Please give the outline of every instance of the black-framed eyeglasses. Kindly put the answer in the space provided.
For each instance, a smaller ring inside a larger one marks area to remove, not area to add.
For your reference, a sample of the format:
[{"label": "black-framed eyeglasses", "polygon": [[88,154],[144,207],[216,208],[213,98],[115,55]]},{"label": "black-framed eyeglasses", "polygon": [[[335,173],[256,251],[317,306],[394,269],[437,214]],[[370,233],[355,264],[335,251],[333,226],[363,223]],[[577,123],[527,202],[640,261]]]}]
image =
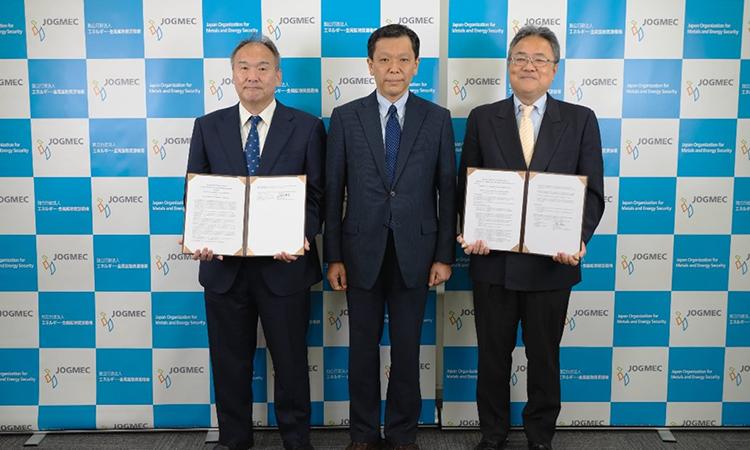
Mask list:
[{"label": "black-framed eyeglasses", "polygon": [[550,64],[554,64],[558,62],[543,56],[533,56],[533,57],[523,54],[518,54],[512,56],[508,58],[510,62],[514,65],[518,67],[525,67],[530,61],[535,68],[541,68],[545,67]]}]

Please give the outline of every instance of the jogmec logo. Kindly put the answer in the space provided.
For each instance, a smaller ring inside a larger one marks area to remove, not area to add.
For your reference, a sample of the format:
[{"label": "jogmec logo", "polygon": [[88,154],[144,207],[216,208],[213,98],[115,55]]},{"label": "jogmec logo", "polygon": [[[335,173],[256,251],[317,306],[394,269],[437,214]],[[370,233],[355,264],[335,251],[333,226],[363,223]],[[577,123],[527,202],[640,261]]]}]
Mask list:
[{"label": "jogmec logo", "polygon": [[172,385],[172,380],[170,374],[165,374],[163,370],[164,369],[159,368],[158,370],[157,368],[157,379],[160,385],[164,387],[166,389],[170,389]]},{"label": "jogmec logo", "polygon": [[99,98],[100,101],[103,102],[106,100],[107,96],[107,92],[104,86],[100,86],[99,81],[97,80],[92,80],[92,90],[96,98]]},{"label": "jogmec logo", "polygon": [[156,260],[155,265],[156,271],[162,273],[163,276],[169,275],[168,274],[170,270],[167,261],[162,261],[162,259],[160,255],[156,255]]},{"label": "jogmec logo", "polygon": [[628,275],[632,275],[633,274],[635,269],[635,265],[633,261],[626,256],[625,255],[621,255],[621,259],[620,263],[621,269],[625,271]]},{"label": "jogmec logo", "polygon": [[36,147],[37,151],[40,155],[44,156],[45,160],[49,160],[52,156],[52,152],[49,145],[44,143],[41,139],[37,139],[37,145]]},{"label": "jogmec logo", "polygon": [[626,142],[625,149],[628,155],[632,157],[634,161],[638,159],[640,152],[638,146],[639,145],[633,145],[632,141],[628,139]]},{"label": "jogmec logo", "polygon": [[742,138],[740,141],[740,146],[741,154],[742,154],[744,158],[750,160],[750,147],[746,139]]},{"label": "jogmec logo", "polygon": [[637,21],[633,20],[632,22],[631,20],[631,25],[630,29],[631,31],[631,35],[636,38],[638,42],[642,41],[645,35],[645,33],[643,28],[644,27],[639,25]]},{"label": "jogmec logo", "polygon": [[686,214],[688,218],[692,218],[694,214],[694,207],[692,202],[688,203],[688,202],[684,197],[680,197],[680,208],[683,214]]},{"label": "jogmec logo", "polygon": [[334,86],[334,82],[330,79],[327,79],[326,84],[326,88],[328,95],[333,95],[334,99],[334,100],[338,100],[341,96],[341,91],[339,85]]},{"label": "jogmec logo", "polygon": [[734,366],[729,366],[728,372],[728,376],[730,381],[738,388],[743,382],[743,378],[742,374],[750,372],[750,364],[743,364],[738,371]]},{"label": "jogmec logo", "polygon": [[458,97],[460,101],[464,101],[467,97],[467,92],[466,85],[460,85],[459,81],[457,80],[453,80],[453,86],[452,90],[454,95]]},{"label": "jogmec logo", "polygon": [[626,372],[622,367],[618,366],[616,375],[617,381],[623,383],[624,386],[628,386],[630,383],[630,376],[629,372]]},{"label": "jogmec logo", "polygon": [[233,84],[232,79],[228,77],[224,77],[219,80],[219,82],[213,79],[209,80],[208,90],[211,95],[216,98],[217,101],[221,101],[224,96],[224,86],[229,86]]},{"label": "jogmec logo", "polygon": [[272,19],[267,20],[266,28],[268,35],[277,41],[281,39],[282,35],[282,25],[314,25],[316,22],[314,16],[282,16],[276,22]]},{"label": "jogmec logo", "polygon": [[688,97],[692,99],[694,101],[692,102],[697,102],[700,98],[700,91],[697,86],[693,86],[693,82],[691,80],[687,80],[689,81],[686,81],[686,90]]},{"label": "jogmec logo", "polygon": [[569,92],[576,100],[577,101],[581,101],[584,95],[583,88],[579,85],[578,85],[576,81],[571,81],[569,84],[569,89],[568,87]]},{"label": "jogmec logo", "polygon": [[680,198],[680,208],[683,213],[687,215],[688,218],[692,218],[695,212],[696,205],[705,204],[726,204],[728,201],[728,195],[694,195],[692,200],[688,200],[683,197]]},{"label": "jogmec logo", "polygon": [[689,326],[689,318],[695,318],[699,321],[704,318],[719,317],[723,315],[722,309],[699,309],[693,308],[687,310],[687,313],[683,316],[682,312],[678,310],[675,313],[675,323],[683,332],[688,330]]},{"label": "jogmec logo", "polygon": [[101,326],[109,332],[113,331],[115,326],[112,318],[108,316],[105,312],[100,312],[99,317],[99,322]]},{"label": "jogmec logo", "polygon": [[735,269],[742,275],[747,275],[748,271],[748,267],[750,263],[750,253],[744,258],[739,255],[735,255]]},{"label": "jogmec logo", "polygon": [[49,275],[53,276],[56,273],[57,269],[56,265],[53,259],[51,261],[47,255],[42,255],[42,262],[41,264],[45,272],[49,272]]},{"label": "jogmec logo", "polygon": [[451,309],[449,312],[449,322],[452,326],[456,328],[456,331],[460,331],[463,327],[463,320],[465,316],[468,320],[472,316],[474,316],[474,309],[464,308],[457,313]]},{"label": "jogmec logo", "polygon": [[513,386],[517,385],[517,384],[519,380],[519,374],[525,374],[527,367],[526,365],[517,365],[516,369],[515,370],[510,377],[511,383]]},{"label": "jogmec logo", "polygon": [[83,137],[50,137],[46,142],[41,139],[37,139],[36,144],[36,151],[47,160],[50,160],[53,155],[52,148],[56,149],[60,147],[69,146],[83,146],[85,142]]},{"label": "jogmec logo", "polygon": [[675,324],[684,332],[685,330],[686,332],[689,327],[689,322],[687,317],[683,317],[681,311],[676,311],[675,316]]},{"label": "jogmec logo", "polygon": [[43,377],[46,384],[50,386],[54,389],[56,389],[59,384],[57,376],[51,372],[48,368],[45,368],[44,371],[44,377]]},{"label": "jogmec logo", "polygon": [[348,316],[348,309],[342,309],[337,313],[331,310],[328,310],[327,315],[327,319],[329,326],[335,327],[336,331],[340,330],[342,326],[342,317]]},{"label": "jogmec logo", "polygon": [[36,20],[31,20],[31,25],[32,35],[40,40],[38,41],[43,43],[46,38],[46,33],[42,25],[39,25]]},{"label": "jogmec logo", "polygon": [[104,217],[108,219],[111,215],[111,208],[109,203],[105,203],[103,199],[99,196],[97,199],[97,209],[99,213],[104,215]]},{"label": "jogmec logo", "polygon": [[34,19],[30,20],[31,25],[32,35],[40,41],[38,42],[44,42],[46,39],[46,27],[74,26],[78,26],[80,22],[80,19],[76,17],[56,17],[54,18],[44,18],[40,24]]},{"label": "jogmec logo", "polygon": [[164,35],[163,30],[161,26],[156,24],[153,19],[149,19],[148,21],[148,25],[147,30],[151,35],[152,36],[156,37],[157,41],[161,41],[162,40]]}]

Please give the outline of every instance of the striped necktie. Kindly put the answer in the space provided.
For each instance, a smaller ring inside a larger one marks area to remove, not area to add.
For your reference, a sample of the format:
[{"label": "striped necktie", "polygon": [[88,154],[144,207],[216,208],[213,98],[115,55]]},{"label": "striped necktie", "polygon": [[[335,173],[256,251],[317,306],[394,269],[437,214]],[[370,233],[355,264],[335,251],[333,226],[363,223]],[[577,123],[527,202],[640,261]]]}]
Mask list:
[{"label": "striped necktie", "polygon": [[530,166],[530,161],[531,161],[534,149],[534,130],[532,121],[530,117],[534,107],[521,104],[522,117],[519,124],[519,133],[524,157],[527,167]]}]

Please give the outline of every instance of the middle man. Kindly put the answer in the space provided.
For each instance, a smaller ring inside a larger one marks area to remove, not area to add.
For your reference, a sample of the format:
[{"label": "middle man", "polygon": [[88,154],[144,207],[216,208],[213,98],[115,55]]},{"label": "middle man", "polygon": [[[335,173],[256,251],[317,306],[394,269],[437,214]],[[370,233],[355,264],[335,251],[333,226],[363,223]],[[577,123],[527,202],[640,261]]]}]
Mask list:
[{"label": "middle man", "polygon": [[[367,63],[377,89],[369,95],[336,108],[332,111],[327,145],[325,207],[324,260],[329,263],[327,278],[334,290],[346,290],[350,333],[349,376],[351,449],[417,449],[416,434],[421,405],[419,378],[420,337],[428,289],[449,279],[455,252],[455,162],[453,130],[449,111],[408,91],[419,65],[419,38],[412,30],[402,25],[393,24],[379,28],[369,37]],[[380,436],[380,345],[386,304],[388,309],[391,350],[391,363],[385,410],[385,447]]]}]

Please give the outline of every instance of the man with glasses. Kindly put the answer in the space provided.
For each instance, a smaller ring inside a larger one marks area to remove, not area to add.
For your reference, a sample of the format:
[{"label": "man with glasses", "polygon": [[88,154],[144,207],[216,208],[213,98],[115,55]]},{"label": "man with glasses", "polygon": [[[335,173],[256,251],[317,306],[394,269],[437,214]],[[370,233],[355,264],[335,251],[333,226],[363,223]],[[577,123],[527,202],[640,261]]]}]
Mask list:
[{"label": "man with glasses", "polygon": [[581,250],[574,254],[559,253],[552,257],[489,250],[484,241],[465,242],[460,234],[457,240],[470,257],[470,275],[472,279],[478,348],[477,402],[482,439],[475,450],[490,450],[504,448],[510,425],[510,372],[518,325],[520,320],[527,359],[527,403],[523,411],[523,422],[530,449],[550,449],[560,408],[559,350],[571,289],[581,278],[579,263],[603,213],[603,165],[599,129],[595,114],[588,108],[556,100],[547,93],[557,71],[560,54],[559,44],[553,32],[545,27],[526,26],[519,30],[509,46],[508,74],[513,93],[508,99],[475,108],[468,117],[460,167],[458,189],[459,212],[463,214],[467,167],[471,167],[584,175],[588,177],[587,196],[584,211]]}]

